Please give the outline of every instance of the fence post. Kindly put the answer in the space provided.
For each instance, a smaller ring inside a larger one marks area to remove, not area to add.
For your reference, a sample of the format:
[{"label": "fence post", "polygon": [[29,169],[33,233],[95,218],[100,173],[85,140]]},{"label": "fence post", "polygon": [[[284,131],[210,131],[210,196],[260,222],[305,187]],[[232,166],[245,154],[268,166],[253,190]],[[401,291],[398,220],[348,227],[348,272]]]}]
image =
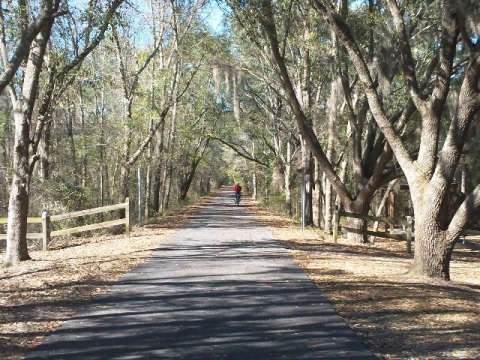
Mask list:
[{"label": "fence post", "polygon": [[125,227],[125,235],[128,239],[130,235],[130,216],[129,201],[129,197],[126,197],[125,200],[126,205],[125,206],[125,220],[126,218]]},{"label": "fence post", "polygon": [[407,249],[407,253],[410,254],[411,252],[411,243],[412,239],[413,225],[412,216],[408,216],[406,217],[407,221],[406,233]]},{"label": "fence post", "polygon": [[337,243],[338,232],[339,224],[339,213],[338,206],[335,206],[332,222],[333,227],[332,231],[333,235],[333,239],[334,243]]},{"label": "fence post", "polygon": [[45,209],[42,213],[42,231],[43,247],[43,251],[47,251],[48,249],[48,244],[50,241],[50,218],[48,213]]}]

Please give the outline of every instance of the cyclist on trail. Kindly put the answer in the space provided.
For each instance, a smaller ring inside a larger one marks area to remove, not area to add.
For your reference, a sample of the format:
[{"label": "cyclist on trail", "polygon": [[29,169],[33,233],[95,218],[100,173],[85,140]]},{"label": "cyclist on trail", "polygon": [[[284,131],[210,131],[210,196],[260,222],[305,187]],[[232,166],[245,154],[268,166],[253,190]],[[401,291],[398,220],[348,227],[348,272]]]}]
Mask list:
[{"label": "cyclist on trail", "polygon": [[235,199],[235,203],[238,205],[240,201],[241,197],[241,194],[242,188],[239,183],[235,183],[237,184],[234,186]]}]

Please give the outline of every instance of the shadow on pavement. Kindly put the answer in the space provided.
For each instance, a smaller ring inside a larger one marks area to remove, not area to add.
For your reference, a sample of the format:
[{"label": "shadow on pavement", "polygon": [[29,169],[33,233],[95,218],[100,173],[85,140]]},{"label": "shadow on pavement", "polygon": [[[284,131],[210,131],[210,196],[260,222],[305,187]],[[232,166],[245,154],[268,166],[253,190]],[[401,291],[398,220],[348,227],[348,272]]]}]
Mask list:
[{"label": "shadow on pavement", "polygon": [[81,311],[25,358],[30,359],[157,359],[161,358],[190,359],[376,359],[363,343],[336,313],[317,288],[293,261],[285,250],[274,241],[271,234],[247,209],[227,204],[229,199],[224,196],[217,199],[194,215],[185,228],[172,236],[154,252],[151,258],[126,276],[106,294]]}]

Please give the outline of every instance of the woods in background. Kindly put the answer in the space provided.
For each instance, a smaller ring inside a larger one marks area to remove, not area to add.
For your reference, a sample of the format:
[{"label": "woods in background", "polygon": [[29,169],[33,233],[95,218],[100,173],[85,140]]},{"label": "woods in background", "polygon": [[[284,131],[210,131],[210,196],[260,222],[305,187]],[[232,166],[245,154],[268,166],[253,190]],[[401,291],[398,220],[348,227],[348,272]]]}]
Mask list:
[{"label": "woods in background", "polygon": [[[140,209],[147,217],[159,214],[193,194],[203,194],[213,186],[240,179],[254,199],[277,205],[288,215],[299,216],[300,190],[304,185],[306,224],[330,231],[333,206],[360,214],[381,213],[390,192],[397,193],[397,215],[415,216],[415,258],[412,273],[448,279],[450,254],[460,233],[471,222],[480,203],[477,174],[472,171],[478,152],[477,119],[480,106],[479,5],[472,1],[439,1],[411,2],[370,0],[362,2],[336,1],[252,1],[162,0],[118,2],[93,1],[85,5],[46,1],[36,6],[25,1],[9,3],[8,11],[0,10],[2,70],[0,85],[5,84],[0,98],[2,194],[0,206],[9,218],[6,264],[28,259],[25,236],[27,216],[46,208],[53,213],[109,204],[137,194],[136,168],[143,169],[142,191],[145,207]],[[219,15],[223,10],[223,27],[211,29],[209,17]],[[352,242],[365,242],[367,237],[350,233]],[[365,228],[364,221],[352,219],[350,227]],[[456,183],[464,185],[455,193],[451,191]]]}]

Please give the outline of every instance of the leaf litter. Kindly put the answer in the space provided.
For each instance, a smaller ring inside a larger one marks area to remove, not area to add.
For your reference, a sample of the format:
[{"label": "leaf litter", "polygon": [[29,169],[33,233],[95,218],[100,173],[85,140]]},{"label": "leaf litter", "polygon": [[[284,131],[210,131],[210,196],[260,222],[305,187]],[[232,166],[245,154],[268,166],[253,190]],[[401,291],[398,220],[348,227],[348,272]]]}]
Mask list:
[{"label": "leaf litter", "polygon": [[[352,245],[341,239],[336,245],[326,233],[309,229],[303,232],[291,221],[245,201],[245,206],[251,207],[282,245],[287,248],[294,259],[355,332],[360,335],[375,354],[381,359],[480,359],[480,252],[466,249],[454,250],[451,266],[451,282],[406,276],[413,257],[406,254],[404,242],[376,240],[375,245]],[[78,310],[109,289],[112,284],[137,265],[144,261],[159,244],[183,225],[202,203],[172,214],[157,218],[135,229],[128,239],[121,235],[94,235],[77,238],[58,238],[51,245],[51,251],[43,252],[34,246],[29,250],[33,261],[22,262],[19,266],[0,269],[0,354],[2,359],[18,360],[30,349],[38,344]]]}]

